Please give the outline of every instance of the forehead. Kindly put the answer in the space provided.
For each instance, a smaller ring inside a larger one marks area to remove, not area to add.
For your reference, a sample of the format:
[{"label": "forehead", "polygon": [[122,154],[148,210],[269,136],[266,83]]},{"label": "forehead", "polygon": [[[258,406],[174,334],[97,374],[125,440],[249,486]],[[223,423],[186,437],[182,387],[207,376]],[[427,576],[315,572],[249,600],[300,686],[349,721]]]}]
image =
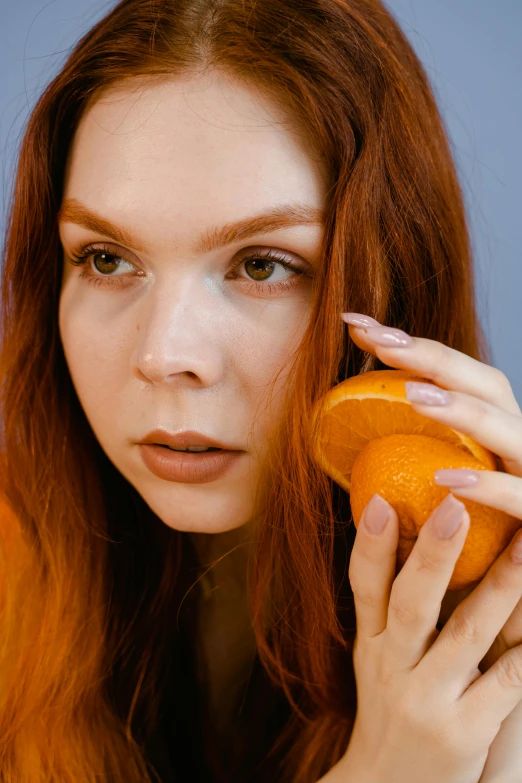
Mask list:
[{"label": "forehead", "polygon": [[147,221],[158,228],[166,226],[176,214],[190,221],[211,212],[213,218],[224,222],[260,211],[279,203],[300,200],[322,208],[326,197],[326,174],[304,138],[300,136],[284,113],[257,90],[217,71],[212,71],[202,76],[161,82],[139,81],[106,91],[91,105],[82,118],[70,148],[64,186],[64,198],[71,197],[117,216],[125,214],[126,220]]}]

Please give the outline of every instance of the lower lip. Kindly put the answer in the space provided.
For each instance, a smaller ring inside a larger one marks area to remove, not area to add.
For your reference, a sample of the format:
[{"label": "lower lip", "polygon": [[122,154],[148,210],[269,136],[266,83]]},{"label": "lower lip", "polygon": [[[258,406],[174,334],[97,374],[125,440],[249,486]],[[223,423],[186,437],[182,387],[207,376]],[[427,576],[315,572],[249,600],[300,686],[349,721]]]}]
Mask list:
[{"label": "lower lip", "polygon": [[153,444],[139,444],[143,461],[149,470],[159,478],[170,481],[188,483],[207,483],[221,478],[236,462],[238,458],[246,452],[240,451],[224,450],[204,453],[186,452],[176,452],[165,447]]}]

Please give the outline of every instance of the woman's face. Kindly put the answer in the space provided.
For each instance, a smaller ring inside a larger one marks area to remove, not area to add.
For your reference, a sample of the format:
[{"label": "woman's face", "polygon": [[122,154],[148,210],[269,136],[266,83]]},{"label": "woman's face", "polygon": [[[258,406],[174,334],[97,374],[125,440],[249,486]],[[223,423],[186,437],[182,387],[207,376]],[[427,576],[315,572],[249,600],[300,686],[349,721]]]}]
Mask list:
[{"label": "woman's face", "polygon": [[[146,81],[105,92],[84,115],[69,153],[59,228],[64,254],[58,325],[72,381],[89,422],[104,452],[150,507],[172,529],[216,534],[239,527],[255,518],[253,495],[270,430],[276,425],[287,371],[281,372],[270,409],[263,403],[270,382],[287,362],[302,339],[311,310],[313,278],[320,260],[327,181],[321,165],[275,106],[255,90],[243,86],[217,70],[203,76],[160,84]],[[145,464],[139,442],[156,427],[174,434],[193,429],[242,451],[222,476],[198,483],[160,478]],[[266,222],[257,216],[294,206],[294,225],[284,225],[285,220]],[[82,226],[79,205],[107,222]],[[72,266],[70,259],[88,245],[94,246],[83,266]],[[223,231],[230,224],[259,218],[250,231]],[[282,266],[277,259],[293,264],[303,275]],[[258,258],[270,250],[272,259]]]}]

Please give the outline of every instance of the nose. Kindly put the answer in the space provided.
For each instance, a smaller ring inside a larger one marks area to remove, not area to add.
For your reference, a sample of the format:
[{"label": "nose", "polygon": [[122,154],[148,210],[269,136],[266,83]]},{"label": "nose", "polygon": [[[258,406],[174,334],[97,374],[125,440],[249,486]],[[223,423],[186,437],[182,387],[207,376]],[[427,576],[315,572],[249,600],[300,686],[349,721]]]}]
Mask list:
[{"label": "nose", "polygon": [[219,382],[224,372],[226,343],[223,337],[226,331],[219,327],[220,320],[219,305],[209,292],[202,291],[199,285],[186,285],[183,293],[177,285],[175,295],[167,290],[150,292],[142,301],[137,324],[138,339],[135,349],[135,367],[140,376],[155,384],[179,383],[182,378],[198,386],[212,386]]}]

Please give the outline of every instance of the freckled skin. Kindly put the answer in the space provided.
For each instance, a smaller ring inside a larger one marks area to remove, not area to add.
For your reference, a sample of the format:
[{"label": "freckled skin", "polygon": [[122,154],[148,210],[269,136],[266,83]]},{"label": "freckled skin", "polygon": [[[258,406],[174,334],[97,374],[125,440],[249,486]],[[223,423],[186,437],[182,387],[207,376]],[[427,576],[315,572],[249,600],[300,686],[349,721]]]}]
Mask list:
[{"label": "freckled skin", "polygon": [[[326,176],[306,142],[264,95],[217,71],[162,83],[144,81],[102,93],[82,118],[70,150],[64,185],[64,198],[74,198],[138,237],[142,252],[110,241],[112,256],[122,260],[118,269],[108,269],[91,257],[81,269],[66,260],[83,245],[109,243],[109,238],[69,222],[59,222],[64,255],[59,312],[60,333],[73,382],[87,417],[104,452],[167,526],[192,533],[222,533],[243,527],[256,516],[253,500],[259,465],[270,429],[276,424],[287,370],[280,375],[271,411],[264,403],[267,385],[300,344],[311,309],[312,280],[304,278],[290,289],[270,295],[267,284],[295,275],[276,264],[272,277],[252,277],[252,268],[244,265],[235,272],[240,279],[227,279],[234,258],[248,247],[270,249],[301,264],[318,265],[323,232],[322,225],[302,225],[267,233],[206,253],[194,252],[200,234],[211,227],[251,216],[283,203],[298,202],[324,209],[326,196]],[[167,482],[151,474],[142,462],[136,442],[157,426],[174,432],[193,428],[247,450],[239,465],[222,479],[205,484]],[[88,266],[93,276],[129,276],[127,287],[97,286],[78,276]],[[251,282],[264,282],[268,293],[249,293]]]}]

